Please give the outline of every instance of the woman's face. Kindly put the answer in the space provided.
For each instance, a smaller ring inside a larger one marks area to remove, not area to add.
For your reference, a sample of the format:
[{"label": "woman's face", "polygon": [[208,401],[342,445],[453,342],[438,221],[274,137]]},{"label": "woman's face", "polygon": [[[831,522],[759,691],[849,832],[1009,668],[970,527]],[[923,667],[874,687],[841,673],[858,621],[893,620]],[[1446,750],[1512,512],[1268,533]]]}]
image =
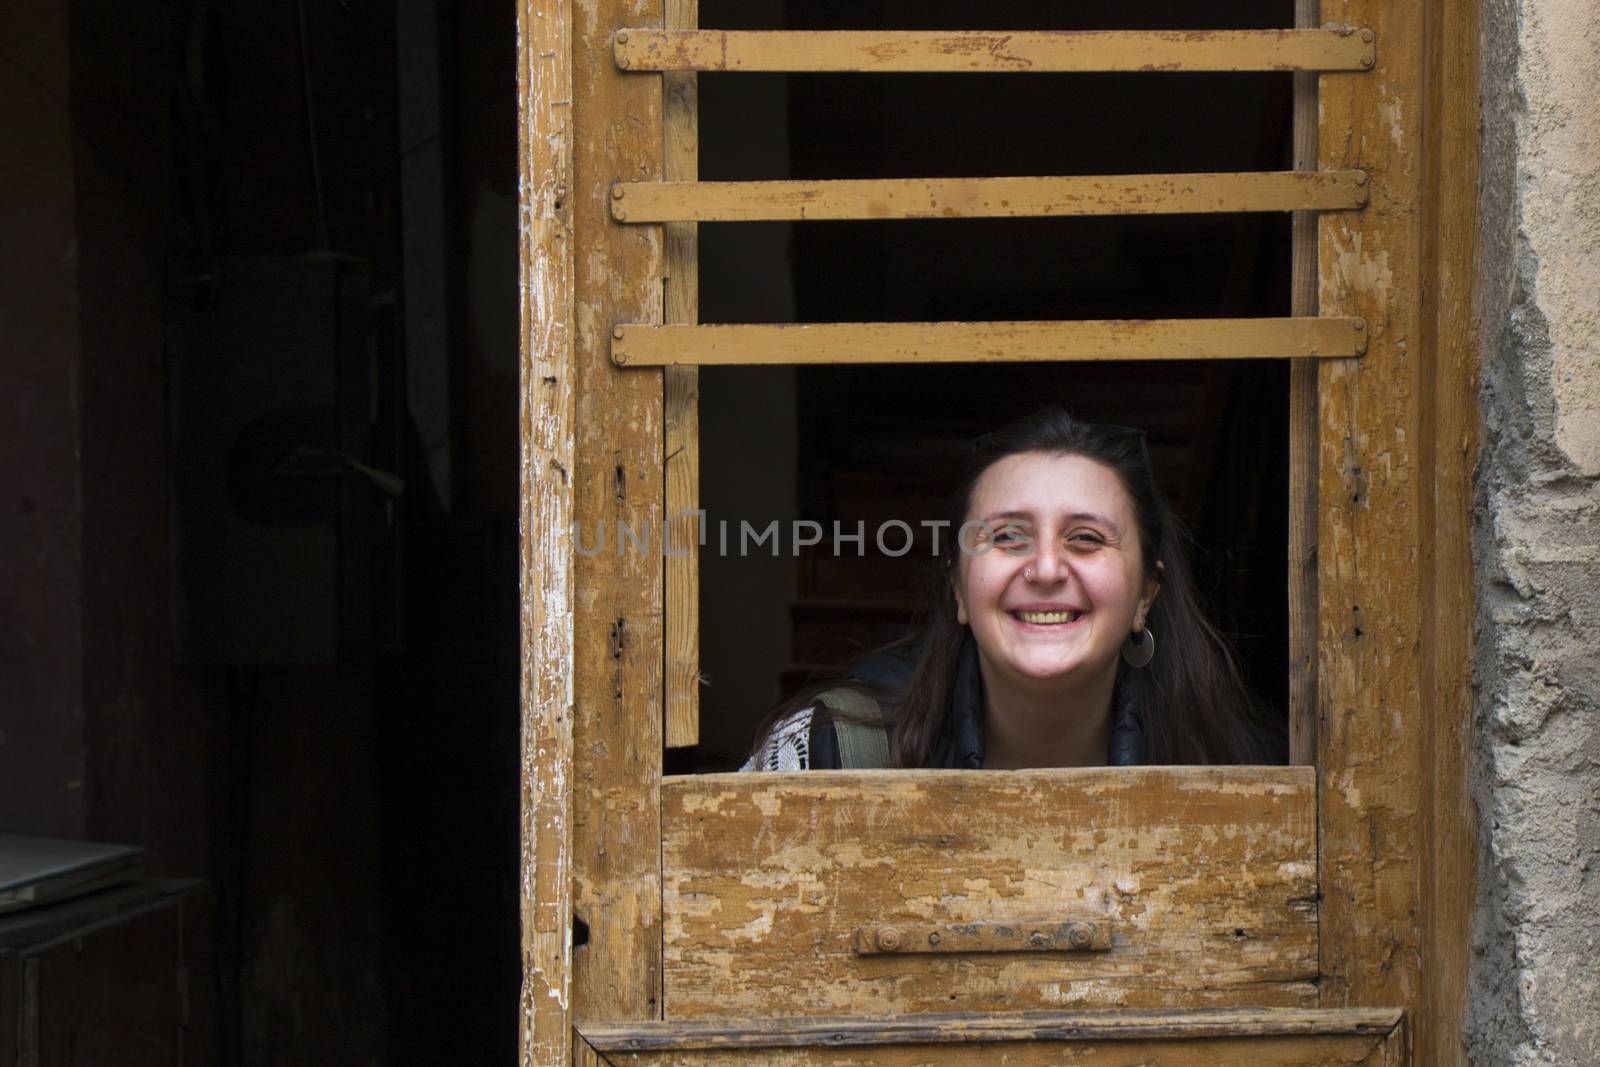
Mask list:
[{"label": "woman's face", "polygon": [[1079,456],[1032,452],[1006,457],[985,470],[975,488],[968,523],[984,522],[994,533],[973,525],[958,558],[954,588],[960,621],[972,627],[986,679],[1025,689],[1073,689],[1113,672],[1123,642],[1145,616],[1159,586],[1146,578],[1132,502],[1114,471],[1099,462]]}]

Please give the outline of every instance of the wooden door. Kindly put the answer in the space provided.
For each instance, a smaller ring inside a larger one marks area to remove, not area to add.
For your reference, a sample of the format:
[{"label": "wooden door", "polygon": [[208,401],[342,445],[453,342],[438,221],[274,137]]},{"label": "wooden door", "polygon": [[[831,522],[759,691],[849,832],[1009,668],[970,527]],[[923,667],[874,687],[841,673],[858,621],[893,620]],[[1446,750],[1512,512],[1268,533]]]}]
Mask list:
[{"label": "wooden door", "polygon": [[[524,1061],[855,1063],[1145,1063],[1388,1063],[1408,1058],[1408,1019],[1428,1018],[1427,1059],[1446,1051],[1457,971],[1426,971],[1423,955],[1452,958],[1436,875],[1457,861],[1469,824],[1454,809],[1427,825],[1423,806],[1450,793],[1455,764],[1426,748],[1461,723],[1466,622],[1439,610],[1459,602],[1465,551],[1445,531],[1463,531],[1470,439],[1455,447],[1472,384],[1443,354],[1467,350],[1422,283],[1471,250],[1457,205],[1438,199],[1443,161],[1471,156],[1462,117],[1433,82],[1424,55],[1472,38],[1455,5],[1355,0],[1323,7],[1324,29],[1167,34],[744,34],[697,30],[690,0],[524,0],[519,44],[523,132]],[[694,554],[574,553],[574,522],[681,529],[697,502],[696,366],[711,363],[1112,358],[1291,358],[1295,380],[1292,592],[1296,767],[1147,768],[964,775],[929,771],[665,778],[662,749],[695,738],[697,657]],[[1320,98],[1320,146],[1286,174],[713,185],[694,181],[696,70],[859,70],[864,71],[1294,69]],[[712,219],[898,217],[1293,210],[1305,223],[1292,319],[696,326],[695,224]],[[1458,228],[1438,238],[1424,232],[1427,219]]]}]

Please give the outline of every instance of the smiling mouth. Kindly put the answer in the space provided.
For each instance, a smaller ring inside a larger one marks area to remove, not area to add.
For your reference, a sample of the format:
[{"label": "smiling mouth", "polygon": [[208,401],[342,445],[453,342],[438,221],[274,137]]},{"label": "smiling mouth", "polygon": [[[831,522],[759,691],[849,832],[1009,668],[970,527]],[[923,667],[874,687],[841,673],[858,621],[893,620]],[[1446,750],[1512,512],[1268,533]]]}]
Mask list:
[{"label": "smiling mouth", "polygon": [[1082,612],[1069,610],[1053,612],[1012,612],[1012,616],[1025,623],[1044,625],[1055,625],[1068,624],[1074,622],[1081,617]]}]

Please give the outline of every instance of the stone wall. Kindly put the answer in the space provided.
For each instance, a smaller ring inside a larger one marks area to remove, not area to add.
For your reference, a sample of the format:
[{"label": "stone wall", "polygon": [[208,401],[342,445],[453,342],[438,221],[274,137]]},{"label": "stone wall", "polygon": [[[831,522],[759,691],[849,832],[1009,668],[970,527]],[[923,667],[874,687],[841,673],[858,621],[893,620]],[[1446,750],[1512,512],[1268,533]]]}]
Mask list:
[{"label": "stone wall", "polygon": [[1482,434],[1475,539],[1478,592],[1477,707],[1474,791],[1479,814],[1480,860],[1467,1052],[1479,1064],[1600,1064],[1600,12],[1591,0],[1485,0],[1482,10],[1483,99]]}]

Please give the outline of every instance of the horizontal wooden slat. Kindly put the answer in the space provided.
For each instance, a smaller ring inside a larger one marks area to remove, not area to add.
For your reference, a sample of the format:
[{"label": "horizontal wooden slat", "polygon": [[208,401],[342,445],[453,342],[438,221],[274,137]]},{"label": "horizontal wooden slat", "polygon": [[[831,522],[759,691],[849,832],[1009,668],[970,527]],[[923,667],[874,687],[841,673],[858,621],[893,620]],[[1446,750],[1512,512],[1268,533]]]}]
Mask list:
[{"label": "horizontal wooden slat", "polygon": [[977,218],[982,217],[1045,217],[1345,210],[1362,207],[1368,200],[1367,175],[1359,170],[1338,171],[1164,174],[1144,175],[798,181],[621,183],[612,187],[613,217],[625,222],[738,222],[795,220]]},{"label": "horizontal wooden slat", "polygon": [[624,70],[768,71],[785,72],[974,72],[1361,71],[1374,65],[1373,32],[1367,29],[1158,31],[788,31],[662,30],[628,27],[615,33],[614,58]]},{"label": "horizontal wooden slat", "polygon": [[859,1017],[762,1018],[748,1021],[710,1020],[658,1021],[583,1025],[580,1032],[593,1046],[605,1052],[683,1049],[802,1047],[808,1045],[855,1047],[889,1044],[1004,1043],[1044,1040],[1115,1041],[1225,1037],[1387,1036],[1403,1019],[1400,1009],[1345,1008],[1329,1009],[1280,1008],[1276,1009],[1227,1009],[1193,1012],[1021,1012],[1000,1014],[955,1012]]},{"label": "horizontal wooden slat", "polygon": [[619,365],[656,366],[679,365],[879,363],[1230,359],[1307,357],[1346,358],[1363,354],[1367,343],[1366,321],[1357,318],[1301,317],[1294,318],[960,322],[686,325],[620,325],[613,330],[612,359]]},{"label": "horizontal wooden slat", "polygon": [[[668,1019],[964,1010],[1298,1006],[1314,1001],[1317,966],[1315,792],[1313,768],[1128,768],[1014,772],[900,771],[722,775],[670,778],[663,785],[665,1008]],[[1112,927],[1110,951],[1076,954],[856,956],[855,929],[863,925],[1033,921],[1060,916],[1105,918]]]}]

